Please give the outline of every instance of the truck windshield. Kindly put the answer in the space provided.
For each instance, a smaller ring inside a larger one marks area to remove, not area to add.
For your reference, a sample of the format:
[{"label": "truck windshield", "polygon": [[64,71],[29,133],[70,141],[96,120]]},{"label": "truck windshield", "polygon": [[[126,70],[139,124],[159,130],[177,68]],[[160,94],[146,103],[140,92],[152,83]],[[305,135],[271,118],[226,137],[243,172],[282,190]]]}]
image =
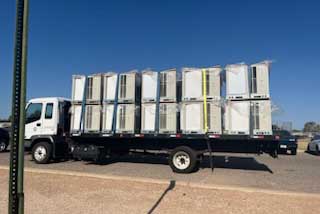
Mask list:
[{"label": "truck windshield", "polygon": [[30,123],[35,121],[40,120],[41,116],[42,108],[42,104],[40,103],[32,103],[28,105],[26,112],[26,123]]}]

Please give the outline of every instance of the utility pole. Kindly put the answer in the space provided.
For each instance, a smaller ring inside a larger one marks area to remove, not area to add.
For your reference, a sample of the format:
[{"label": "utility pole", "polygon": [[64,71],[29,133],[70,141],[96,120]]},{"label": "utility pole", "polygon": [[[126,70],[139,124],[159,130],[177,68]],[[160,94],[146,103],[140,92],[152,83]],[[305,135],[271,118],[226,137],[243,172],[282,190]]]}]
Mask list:
[{"label": "utility pole", "polygon": [[14,59],[13,81],[12,104],[12,124],[10,158],[9,196],[8,214],[24,214],[24,194],[23,190],[24,178],[24,151],[25,119],[26,88],[26,79],[27,57],[28,15],[28,0],[16,0],[16,29],[15,36]]}]

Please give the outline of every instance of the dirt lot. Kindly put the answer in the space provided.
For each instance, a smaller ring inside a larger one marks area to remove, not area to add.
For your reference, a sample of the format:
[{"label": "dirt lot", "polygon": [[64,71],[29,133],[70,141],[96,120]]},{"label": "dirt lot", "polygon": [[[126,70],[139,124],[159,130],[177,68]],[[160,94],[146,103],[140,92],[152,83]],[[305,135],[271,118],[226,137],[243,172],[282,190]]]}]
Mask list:
[{"label": "dirt lot", "polygon": [[[74,176],[56,175],[36,172],[38,173],[26,173],[25,188],[26,201],[25,202],[25,213],[39,214],[48,213],[130,213],[197,213],[281,213],[317,213],[320,206],[320,196],[304,194],[295,194],[291,195],[285,192],[281,193],[271,193],[216,189],[198,188],[190,187],[173,183],[171,185],[129,181],[123,181],[117,180]],[[8,170],[0,170],[0,211],[7,211],[7,188]]]}]

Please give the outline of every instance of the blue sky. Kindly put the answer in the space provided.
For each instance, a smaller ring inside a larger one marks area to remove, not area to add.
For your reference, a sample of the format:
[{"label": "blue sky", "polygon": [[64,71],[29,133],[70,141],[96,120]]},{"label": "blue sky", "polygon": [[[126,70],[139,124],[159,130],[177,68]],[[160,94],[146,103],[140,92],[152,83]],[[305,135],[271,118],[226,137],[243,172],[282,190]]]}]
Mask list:
[{"label": "blue sky", "polygon": [[[28,98],[47,96],[56,96],[71,97],[71,75],[77,73],[86,74],[111,70],[118,71],[149,68],[160,69],[189,66],[203,67],[219,64],[223,65],[240,62],[253,63],[266,59],[274,60],[271,76],[271,93],[273,102],[282,110],[274,115],[274,120],[294,121],[294,127],[301,128],[306,120],[320,121],[319,107],[320,75],[320,3],[316,1],[287,1],[263,0],[239,1],[233,0],[217,1],[159,0],[149,1],[119,0],[115,1],[63,0],[44,0],[40,1],[30,0],[30,16],[28,62]],[[1,0],[0,7],[0,117],[6,117],[10,114],[15,14],[15,0]]]}]

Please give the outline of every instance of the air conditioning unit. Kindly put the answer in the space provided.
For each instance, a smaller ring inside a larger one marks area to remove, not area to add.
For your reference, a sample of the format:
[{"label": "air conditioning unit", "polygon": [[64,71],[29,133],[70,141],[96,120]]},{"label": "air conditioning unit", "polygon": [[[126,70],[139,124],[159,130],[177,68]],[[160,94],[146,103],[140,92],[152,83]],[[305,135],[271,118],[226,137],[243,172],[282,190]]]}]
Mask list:
[{"label": "air conditioning unit", "polygon": [[102,86],[102,75],[100,74],[94,74],[96,75],[91,75],[87,77],[87,87],[86,100],[87,104],[98,104],[101,102]]},{"label": "air conditioning unit", "polygon": [[77,105],[73,104],[71,107],[71,125],[70,129],[71,133],[77,133],[81,132],[81,130],[83,122],[81,122],[82,105]]},{"label": "air conditioning unit", "polygon": [[156,104],[154,103],[143,103],[141,106],[141,132],[144,133],[153,133],[155,132],[155,128],[156,110]]},{"label": "air conditioning unit", "polygon": [[268,62],[262,62],[252,65],[251,66],[251,70],[250,74],[251,80],[251,95],[250,93],[251,98],[256,99],[261,99],[270,98],[269,85],[269,81],[270,63]]},{"label": "air conditioning unit", "polygon": [[176,102],[177,100],[177,74],[176,69],[172,69],[168,70],[162,71],[160,73],[160,102]]},{"label": "air conditioning unit", "polygon": [[140,125],[140,109],[138,105],[134,104],[118,104],[117,111],[117,117],[116,132],[119,133],[126,134],[130,134],[139,133]]},{"label": "air conditioning unit", "polygon": [[114,109],[114,104],[104,104],[102,110],[102,132],[105,133],[111,133],[113,131],[112,128],[113,121]]},{"label": "air conditioning unit", "polygon": [[110,73],[103,74],[103,101],[106,102],[114,102],[115,100],[116,92],[117,78],[117,74],[112,72],[108,72]]},{"label": "air conditioning unit", "polygon": [[204,85],[203,72],[205,69],[206,75],[206,94],[207,100],[219,100],[221,96],[221,79],[220,75],[222,70],[220,66],[214,67],[201,69],[197,68],[183,68],[182,73],[182,101],[203,101],[204,97]]},{"label": "air conditioning unit", "polygon": [[271,101],[269,100],[262,100],[258,101],[251,101],[251,116],[252,134],[255,135],[272,135],[272,127],[271,108]]},{"label": "air conditioning unit", "polygon": [[230,100],[235,100],[248,99],[249,97],[249,92],[248,71],[248,66],[244,64],[232,64],[234,65],[230,65],[226,66],[226,98]]},{"label": "air conditioning unit", "polygon": [[119,75],[119,82],[118,101],[121,103],[136,103],[140,101],[141,97],[141,74],[136,71],[131,71],[133,72],[123,73]]},{"label": "air conditioning unit", "polygon": [[[190,134],[203,134],[207,131],[205,130],[204,111],[204,102],[186,102],[182,103],[181,112],[181,129],[183,133]],[[207,102],[207,124],[208,128],[207,133],[220,134],[222,133],[221,107],[219,102]]]},{"label": "air conditioning unit", "polygon": [[177,104],[175,103],[160,103],[159,106],[159,133],[166,134],[173,134],[177,133]]},{"label": "air conditioning unit", "polygon": [[100,132],[101,113],[101,105],[86,105],[85,108],[85,115],[84,132]]},{"label": "air conditioning unit", "polygon": [[250,101],[228,101],[226,104],[225,109],[224,128],[225,134],[236,135],[249,135],[250,133]]},{"label": "air conditioning unit", "polygon": [[156,102],[157,96],[158,75],[158,73],[150,70],[149,70],[142,72],[142,102]]},{"label": "air conditioning unit", "polygon": [[82,102],[83,100],[85,85],[86,77],[83,75],[73,75],[72,78],[72,102],[74,103],[78,103],[78,104]]}]

